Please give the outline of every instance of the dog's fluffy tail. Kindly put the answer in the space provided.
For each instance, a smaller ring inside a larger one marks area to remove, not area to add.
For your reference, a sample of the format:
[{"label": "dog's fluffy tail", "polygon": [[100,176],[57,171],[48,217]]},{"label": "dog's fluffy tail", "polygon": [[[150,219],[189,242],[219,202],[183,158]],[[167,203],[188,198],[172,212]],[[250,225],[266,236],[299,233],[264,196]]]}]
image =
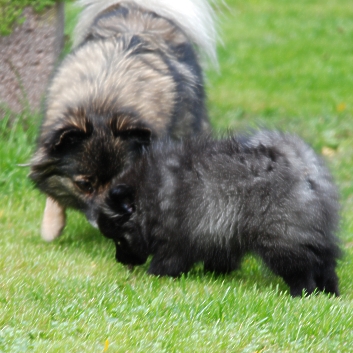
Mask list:
[{"label": "dog's fluffy tail", "polygon": [[216,35],[213,12],[208,0],[79,0],[77,3],[83,7],[75,32],[74,41],[74,47],[78,46],[83,41],[88,30],[97,15],[111,6],[121,2],[132,1],[140,7],[153,12],[172,21],[179,26],[193,43],[199,48],[200,52],[210,59],[215,64],[217,63],[216,56]]}]

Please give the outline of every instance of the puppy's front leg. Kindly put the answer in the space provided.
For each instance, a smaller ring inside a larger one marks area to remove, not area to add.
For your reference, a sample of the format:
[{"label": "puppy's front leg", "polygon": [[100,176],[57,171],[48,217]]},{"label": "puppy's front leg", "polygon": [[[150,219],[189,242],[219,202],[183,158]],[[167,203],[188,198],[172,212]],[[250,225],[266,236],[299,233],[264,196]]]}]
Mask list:
[{"label": "puppy's front leg", "polygon": [[162,251],[158,251],[154,256],[152,260],[149,268],[147,273],[159,276],[166,276],[177,277],[184,273],[189,271],[193,263],[184,255],[179,254],[175,253],[169,254],[165,253]]},{"label": "puppy's front leg", "polygon": [[52,241],[61,235],[62,230],[65,226],[66,220],[65,209],[56,202],[56,201],[49,197],[47,197],[41,228],[41,235],[44,240],[48,242]]}]

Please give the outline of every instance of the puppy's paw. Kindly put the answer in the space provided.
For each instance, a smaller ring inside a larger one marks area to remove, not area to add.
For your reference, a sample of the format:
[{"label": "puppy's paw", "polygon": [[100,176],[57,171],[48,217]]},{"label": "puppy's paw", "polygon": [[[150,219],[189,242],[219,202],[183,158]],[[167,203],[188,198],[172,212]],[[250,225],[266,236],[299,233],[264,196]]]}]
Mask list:
[{"label": "puppy's paw", "polygon": [[59,205],[56,201],[49,197],[47,197],[46,204],[43,217],[41,228],[41,235],[44,240],[48,242],[52,241],[58,237],[59,237],[65,225],[66,219],[65,213],[65,209]]}]

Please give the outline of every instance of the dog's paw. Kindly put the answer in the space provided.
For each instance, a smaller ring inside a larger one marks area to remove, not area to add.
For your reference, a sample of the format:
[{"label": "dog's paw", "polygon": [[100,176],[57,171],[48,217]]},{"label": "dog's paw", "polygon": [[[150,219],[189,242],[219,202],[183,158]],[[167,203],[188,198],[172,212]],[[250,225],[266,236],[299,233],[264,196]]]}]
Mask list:
[{"label": "dog's paw", "polygon": [[43,217],[41,228],[41,235],[44,240],[48,242],[52,241],[58,237],[59,237],[65,225],[66,219],[65,213],[65,209],[59,205],[56,201],[49,197],[47,197],[46,204]]}]

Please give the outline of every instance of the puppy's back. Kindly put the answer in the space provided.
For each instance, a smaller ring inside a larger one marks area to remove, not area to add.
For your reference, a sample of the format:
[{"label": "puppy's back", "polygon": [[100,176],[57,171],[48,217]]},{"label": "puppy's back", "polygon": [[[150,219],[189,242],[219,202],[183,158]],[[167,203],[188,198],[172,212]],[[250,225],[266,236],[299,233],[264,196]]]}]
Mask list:
[{"label": "puppy's back", "polygon": [[[315,153],[313,149],[297,136],[277,132],[261,131],[244,139],[233,138],[217,141],[207,138],[199,138],[188,140],[178,144],[160,143],[155,146],[149,157],[147,170],[153,170],[154,178],[152,189],[158,189],[157,202],[161,207],[160,212],[165,214],[165,219],[173,219],[171,225],[181,225],[190,236],[199,238],[206,243],[211,241],[228,243],[234,236],[240,243],[240,237],[250,233],[249,243],[272,229],[274,236],[284,240],[287,236],[290,241],[320,243],[324,246],[332,246],[338,255],[337,239],[335,235],[339,221],[339,199],[337,190],[330,173],[323,160]],[[289,225],[293,226],[293,231],[287,233],[281,228],[292,229]],[[317,236],[321,232],[323,237]]]}]

